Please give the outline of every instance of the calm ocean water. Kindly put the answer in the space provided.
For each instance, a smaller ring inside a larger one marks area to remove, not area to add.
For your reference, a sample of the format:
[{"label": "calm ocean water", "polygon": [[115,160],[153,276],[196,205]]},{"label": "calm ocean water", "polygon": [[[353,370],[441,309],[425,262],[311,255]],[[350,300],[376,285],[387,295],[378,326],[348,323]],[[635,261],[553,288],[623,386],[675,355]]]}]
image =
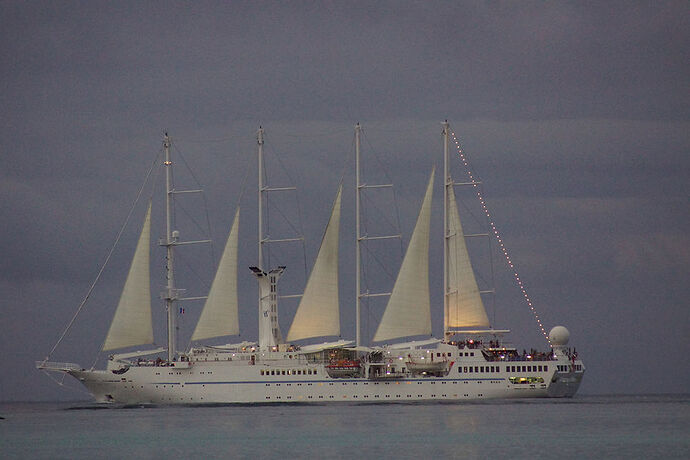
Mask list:
[{"label": "calm ocean water", "polygon": [[581,396],[568,400],[525,400],[448,404],[444,403],[368,405],[346,403],[326,405],[99,408],[88,403],[0,403],[0,459],[57,458],[361,458],[586,458],[690,458],[690,395],[641,395],[637,396]]}]

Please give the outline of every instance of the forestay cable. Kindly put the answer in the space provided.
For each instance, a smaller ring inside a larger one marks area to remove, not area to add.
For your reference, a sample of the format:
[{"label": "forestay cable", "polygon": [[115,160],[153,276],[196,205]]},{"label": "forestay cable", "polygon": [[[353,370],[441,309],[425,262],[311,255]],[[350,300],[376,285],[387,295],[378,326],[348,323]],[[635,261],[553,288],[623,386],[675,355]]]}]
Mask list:
[{"label": "forestay cable", "polygon": [[44,360],[44,363],[48,361],[61,342],[72,327],[76,319],[85,305],[99,280],[112,255],[120,240],[138,202],[147,184],[152,172],[160,157],[160,150],[154,160],[130,209],[124,223],[118,233],[114,242],[107,255],[106,259],[102,265],[96,277],[92,283],[85,296],[63,332]]},{"label": "forestay cable", "polygon": [[475,182],[475,178],[469,166],[467,159],[453,130],[451,128],[450,132],[456,147],[458,154],[464,165],[470,180],[472,182],[483,211],[486,216],[493,233],[497,240],[508,265],[510,268],[518,286],[542,333],[549,344],[552,344],[537,312],[534,307],[531,299],[529,296],[509,255],[505,245],[495,223],[492,218],[480,189]]}]

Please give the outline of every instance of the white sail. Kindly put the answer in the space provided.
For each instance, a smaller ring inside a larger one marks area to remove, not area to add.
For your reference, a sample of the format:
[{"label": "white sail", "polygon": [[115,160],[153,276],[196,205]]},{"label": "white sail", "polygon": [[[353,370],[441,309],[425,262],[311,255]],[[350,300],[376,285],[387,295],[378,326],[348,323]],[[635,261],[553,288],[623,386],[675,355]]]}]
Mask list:
[{"label": "white sail", "polygon": [[431,324],[429,286],[429,244],[431,205],[434,179],[434,171],[432,171],[420,212],[397,278],[381,321],[372,341],[377,342],[397,338],[418,335],[431,335]]},{"label": "white sail", "polygon": [[479,327],[489,326],[489,321],[481,297],[471,264],[459,215],[454,190],[449,186],[448,197],[449,216],[448,221],[449,228],[448,249],[448,326],[456,328]]},{"label": "white sail", "polygon": [[149,258],[150,260],[150,227],[151,203],[148,208],[141,233],[120,299],[103,347],[104,351],[145,344],[153,343],[153,334],[151,308]]},{"label": "white sail", "polygon": [[238,227],[240,210],[238,208],[215,276],[202,312],[193,334],[191,340],[199,340],[222,336],[235,335],[239,334],[237,282],[238,247]]},{"label": "white sail", "polygon": [[339,295],[338,288],[338,259],[339,231],[342,185],[338,189],[330,218],[325,231],[317,257],[311,272],[303,295],[287,336],[288,341],[298,340],[308,338],[340,335]]}]

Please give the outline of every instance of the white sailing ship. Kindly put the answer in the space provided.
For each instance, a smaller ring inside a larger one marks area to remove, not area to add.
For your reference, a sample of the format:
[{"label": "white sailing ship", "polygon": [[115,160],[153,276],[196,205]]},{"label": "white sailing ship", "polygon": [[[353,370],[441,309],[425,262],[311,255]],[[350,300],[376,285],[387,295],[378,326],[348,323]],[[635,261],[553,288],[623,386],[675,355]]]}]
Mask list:
[{"label": "white sailing ship", "polygon": [[[36,363],[38,369],[67,373],[85,386],[97,402],[127,404],[291,403],[424,401],[429,400],[459,401],[500,398],[572,397],[578,389],[585,369],[581,360],[567,348],[569,333],[565,327],[555,326],[549,334],[550,350],[546,353],[521,354],[502,340],[507,331],[491,328],[470,261],[455,198],[454,183],[448,171],[449,123],[443,123],[444,155],[444,333],[442,338],[400,343],[393,341],[432,333],[429,288],[429,239],[434,172],[430,177],[415,226],[385,310],[372,340],[377,346],[363,346],[360,334],[360,300],[368,295],[360,287],[360,244],[367,238],[360,233],[360,191],[367,187],[359,182],[360,126],[355,127],[357,235],[356,272],[356,339],[297,346],[296,341],[340,336],[338,255],[342,184],[338,189],[321,245],[287,336],[283,340],[278,321],[278,281],[286,267],[262,268],[263,225],[261,208],[267,187],[262,183],[263,129],[257,135],[259,170],[259,264],[251,268],[259,283],[258,313],[259,328],[258,341],[218,346],[201,345],[205,340],[239,334],[238,293],[238,241],[240,212],[237,208],[220,263],[187,350],[177,350],[176,329],[177,303],[180,299],[174,276],[174,250],[180,243],[178,233],[172,230],[172,166],[169,137],[164,138],[166,181],[167,231],[160,244],[167,249],[167,286],[163,296],[167,309],[167,347],[110,355],[106,369],[88,369],[76,364],[51,362],[48,358]],[[148,268],[151,210],[149,205],[130,269],[102,350],[110,352],[154,343]]]}]

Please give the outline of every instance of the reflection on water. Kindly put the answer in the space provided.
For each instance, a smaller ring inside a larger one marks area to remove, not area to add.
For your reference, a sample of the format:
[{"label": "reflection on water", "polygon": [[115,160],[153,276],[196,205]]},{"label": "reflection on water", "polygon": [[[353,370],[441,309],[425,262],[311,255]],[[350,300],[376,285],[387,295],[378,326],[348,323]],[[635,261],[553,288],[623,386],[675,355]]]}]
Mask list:
[{"label": "reflection on water", "polygon": [[266,457],[309,458],[410,458],[522,458],[558,454],[558,458],[639,458],[643,457],[690,458],[690,396],[637,396],[585,396],[562,400],[507,400],[465,403],[429,403],[369,404],[345,403],[314,405],[225,405],[198,407],[135,406],[131,407],[102,406],[86,403],[17,403],[0,405],[0,442],[3,458],[79,458],[112,457],[155,458],[170,456],[185,458],[261,458]]}]

